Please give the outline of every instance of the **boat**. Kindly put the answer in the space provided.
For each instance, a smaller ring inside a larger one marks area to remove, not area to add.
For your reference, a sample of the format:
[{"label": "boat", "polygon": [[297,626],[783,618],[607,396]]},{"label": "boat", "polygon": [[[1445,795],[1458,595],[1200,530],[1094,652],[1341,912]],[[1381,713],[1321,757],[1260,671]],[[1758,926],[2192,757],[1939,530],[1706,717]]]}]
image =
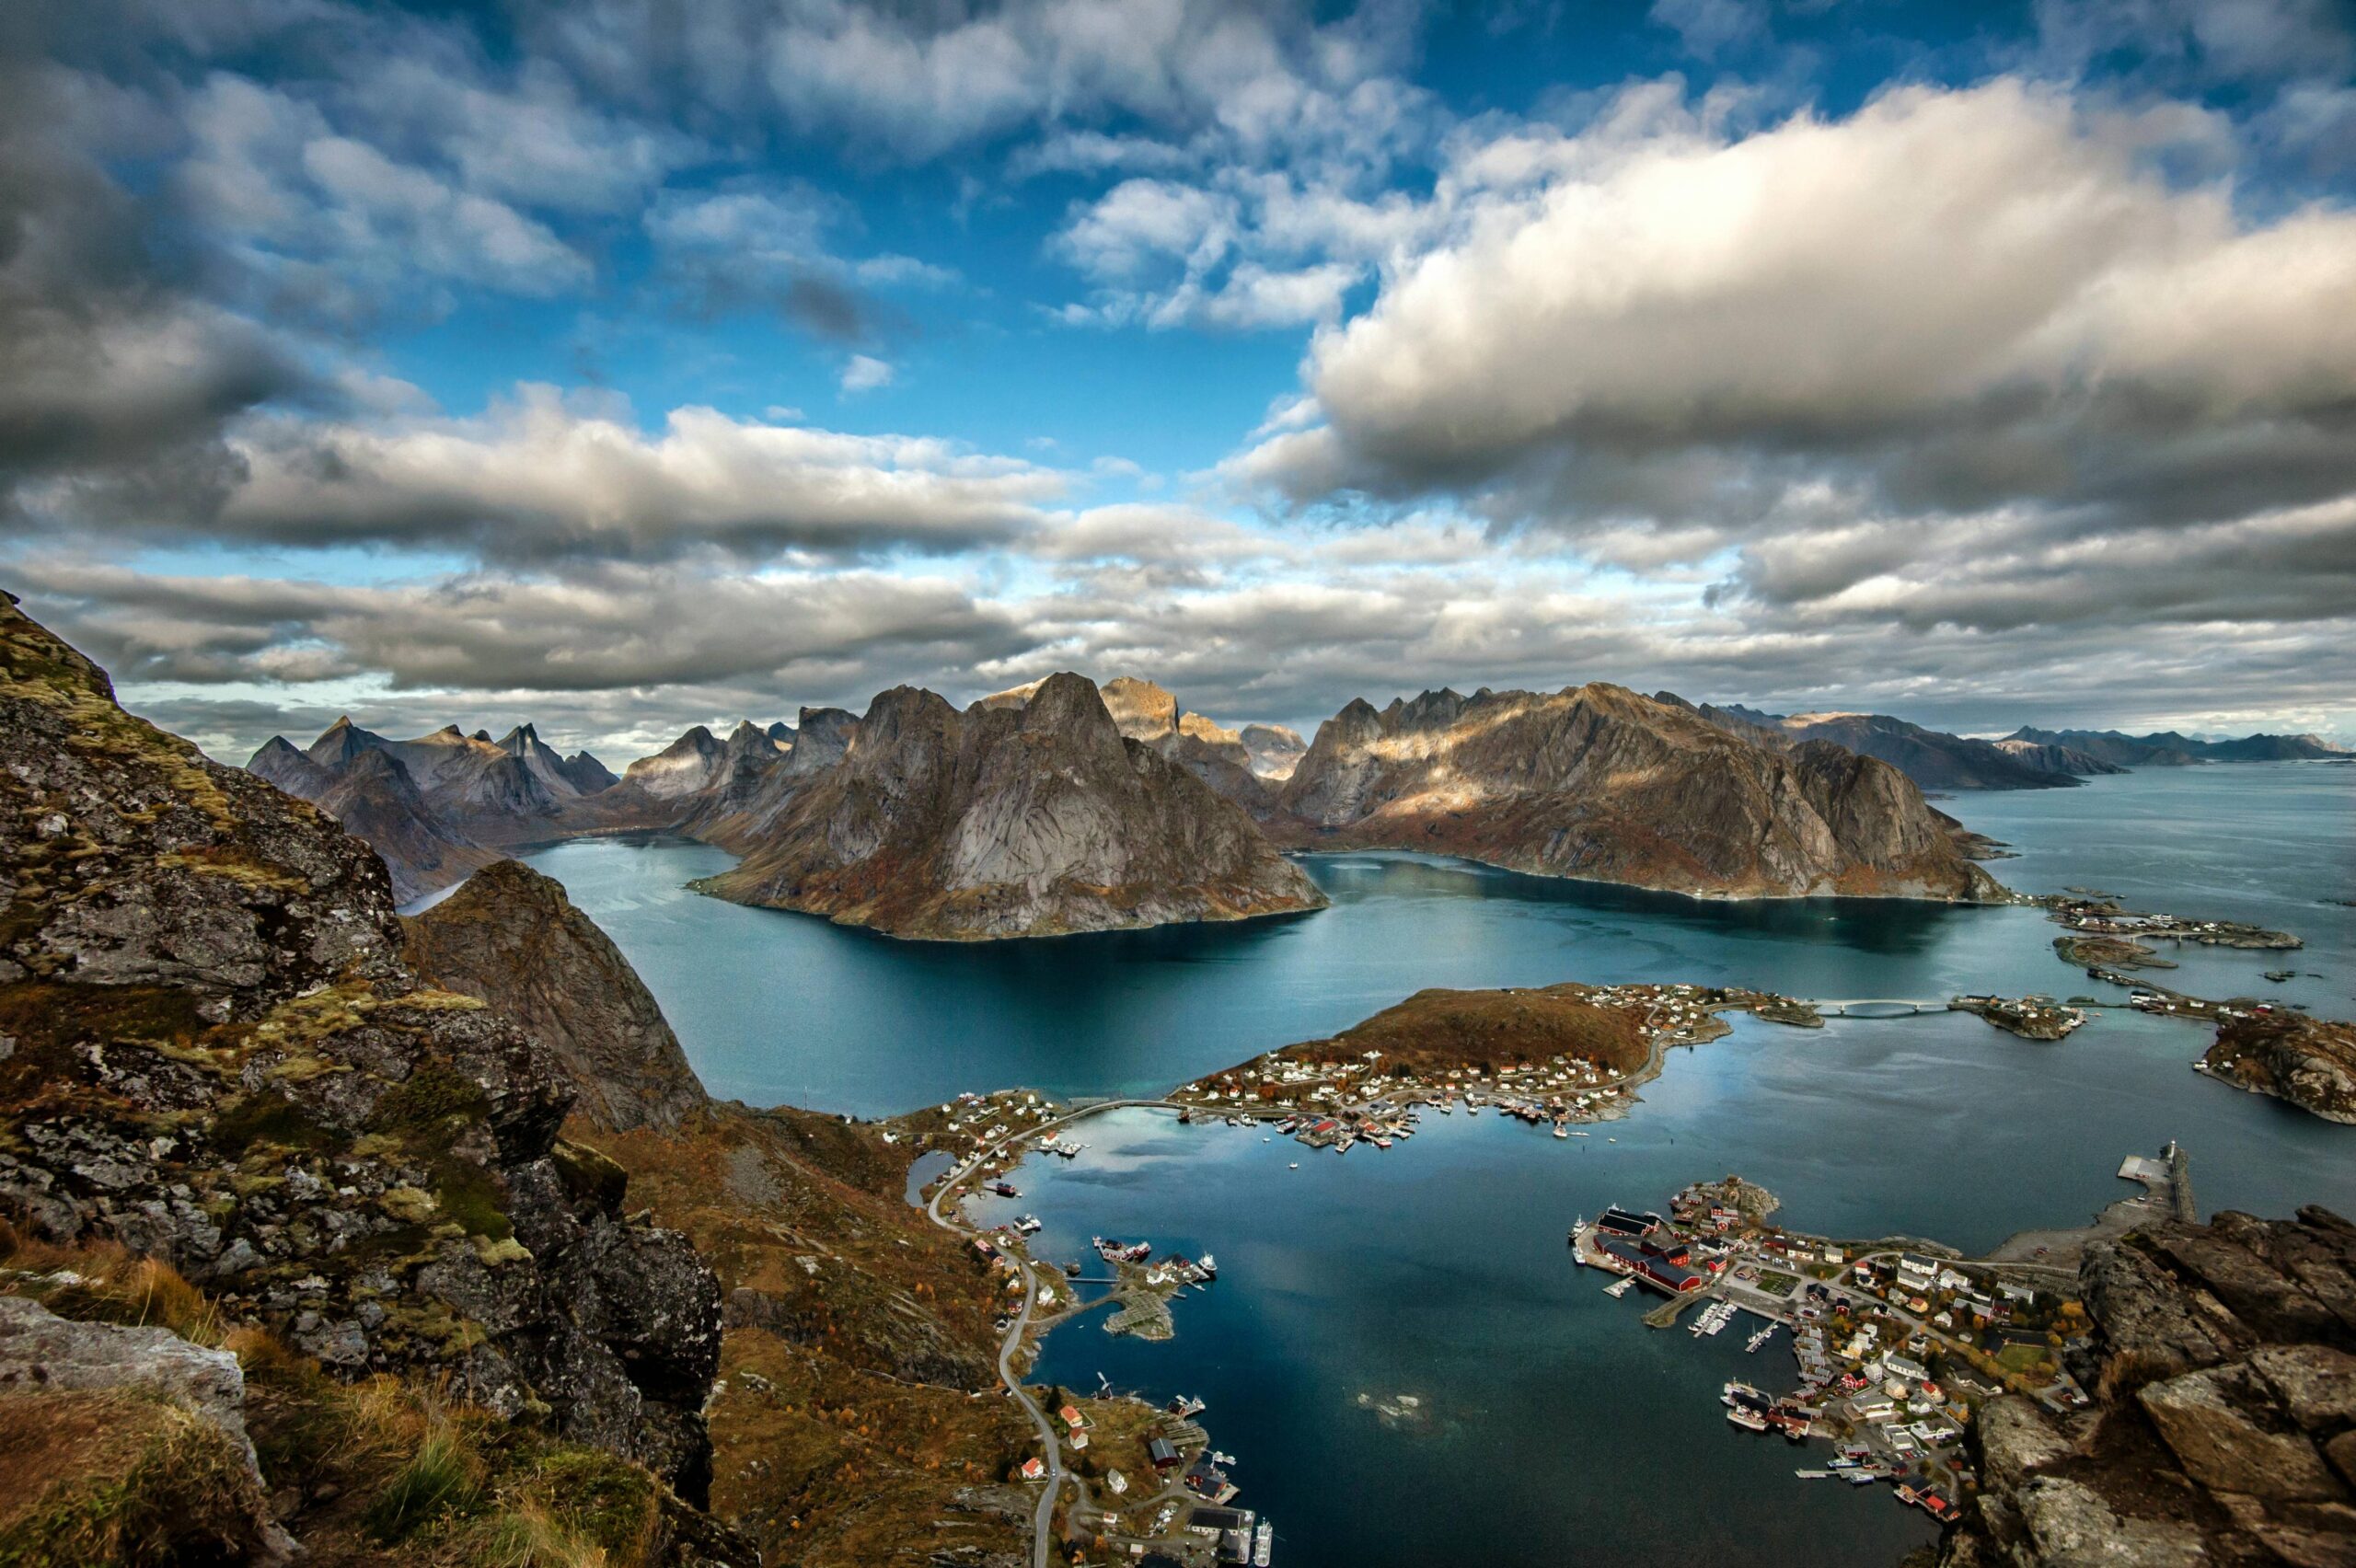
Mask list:
[{"label": "boat", "polygon": [[1558,1139],[1563,1139],[1568,1136],[1567,1129],[1558,1124],[1553,1129],[1553,1136]]},{"label": "boat", "polygon": [[1290,1162],[1288,1169],[1298,1170],[1299,1168],[1299,1162]]},{"label": "boat", "polygon": [[1625,1296],[1634,1286],[1635,1282],[1632,1275],[1620,1279],[1605,1288],[1605,1295],[1616,1298]]},{"label": "boat", "polygon": [[1253,1536],[1253,1562],[1255,1568],[1268,1568],[1271,1557],[1273,1536],[1273,1524],[1264,1518],[1258,1523]]},{"label": "boat", "polygon": [[1775,1326],[1772,1323],[1753,1333],[1747,1342],[1746,1348],[1747,1353],[1755,1353],[1762,1347],[1773,1334]]},{"label": "boat", "polygon": [[1218,1271],[1214,1255],[1207,1251],[1195,1262],[1195,1267],[1207,1278],[1216,1278]]},{"label": "boat", "polygon": [[1798,1469],[1794,1471],[1796,1477],[1805,1480],[1830,1479],[1832,1473],[1830,1470],[1819,1469]]},{"label": "boat", "polygon": [[1731,1424],[1749,1431],[1763,1433],[1768,1427],[1763,1417],[1747,1409],[1732,1408],[1727,1411],[1727,1418]]}]

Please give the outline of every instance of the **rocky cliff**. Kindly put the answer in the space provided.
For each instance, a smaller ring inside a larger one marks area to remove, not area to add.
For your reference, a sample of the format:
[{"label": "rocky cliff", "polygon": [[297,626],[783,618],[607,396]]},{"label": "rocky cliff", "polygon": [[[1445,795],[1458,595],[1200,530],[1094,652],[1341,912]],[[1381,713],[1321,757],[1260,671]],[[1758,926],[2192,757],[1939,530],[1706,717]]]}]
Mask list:
[{"label": "rocky cliff", "polygon": [[706,1095],[657,1003],[610,939],[572,903],[559,882],[510,859],[483,869],[450,897],[406,922],[406,957],[411,968],[444,989],[487,1001],[554,1054],[563,1077],[577,1090],[572,1113],[605,1130],[624,1131],[643,1126],[669,1131],[705,1110]]},{"label": "rocky cliff", "polygon": [[739,902],[814,912],[899,935],[965,940],[1034,935],[1232,918],[1319,907],[1323,901],[1305,876],[1276,852],[1243,813],[1149,744],[1123,736],[1093,684],[1076,674],[1056,675],[1017,699],[987,698],[961,713],[933,693],[902,687],[877,697],[838,762],[799,790],[764,829],[713,832],[715,840],[745,856],[742,865],[699,885]]},{"label": "rocky cliff", "polygon": [[2195,1564],[2294,1564],[2309,1568],[2356,1562],[2356,1228],[2327,1211],[2307,1207],[2290,1222],[2221,1212],[2209,1225],[2166,1224],[2090,1247],[2079,1272],[2078,1291],[2097,1329],[2092,1342],[2072,1352],[2074,1371],[2098,1396],[2090,1409],[2062,1415],[2017,1396],[1982,1405],[1972,1434],[1983,1485],[1977,1505],[1941,1548],[1944,1568],[2007,1564],[2019,1568],[2189,1568]]},{"label": "rocky cliff", "polygon": [[1822,743],[1801,743],[1786,752],[1758,745],[1711,722],[1692,709],[1598,683],[1553,694],[1433,691],[1380,711],[1358,700],[1324,723],[1282,790],[1268,831],[1280,842],[1322,847],[1390,847],[1457,854],[1510,869],[1715,896],[1752,897],[1835,894],[1969,901],[2002,896],[2002,888],[1964,858],[1947,824],[1896,767]]},{"label": "rocky cliff", "polygon": [[710,1473],[703,1414],[719,1353],[721,1297],[713,1275],[682,1236],[625,1219],[620,1172],[558,1135],[578,1095],[555,1054],[476,997],[430,985],[403,960],[404,934],[382,860],[323,813],[247,772],[223,767],[118,708],[104,674],[8,603],[0,616],[0,1203],[52,1241],[110,1240],[173,1265],[206,1288],[228,1320],[260,1325],[345,1376],[383,1370],[442,1379],[484,1408],[642,1462],[696,1501]]}]

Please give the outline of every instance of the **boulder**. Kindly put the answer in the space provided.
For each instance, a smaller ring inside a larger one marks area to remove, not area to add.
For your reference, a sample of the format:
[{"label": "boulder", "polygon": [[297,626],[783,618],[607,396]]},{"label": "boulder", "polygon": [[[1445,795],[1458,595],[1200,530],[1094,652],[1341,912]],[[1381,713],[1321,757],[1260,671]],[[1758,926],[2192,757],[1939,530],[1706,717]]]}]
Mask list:
[{"label": "boulder", "polygon": [[2142,1388],[2136,1397],[2171,1451],[2194,1481],[2214,1492],[2285,1501],[2326,1501],[2342,1499],[2346,1491],[2329,1473],[2313,1445],[2291,1425],[2261,1378],[2246,1366],[2231,1366],[2190,1373]]}]

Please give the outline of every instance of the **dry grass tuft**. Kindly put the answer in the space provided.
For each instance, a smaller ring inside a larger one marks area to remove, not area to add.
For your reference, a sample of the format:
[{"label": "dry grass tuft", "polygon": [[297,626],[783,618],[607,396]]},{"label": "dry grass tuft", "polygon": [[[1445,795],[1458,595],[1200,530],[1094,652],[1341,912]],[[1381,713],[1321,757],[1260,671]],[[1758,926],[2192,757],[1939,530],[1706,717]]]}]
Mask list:
[{"label": "dry grass tuft", "polygon": [[218,1348],[227,1337],[227,1328],[213,1300],[167,1263],[134,1253],[113,1242],[94,1241],[62,1244],[43,1240],[0,1218],[0,1293],[28,1295],[64,1318],[164,1327],[198,1344]]}]

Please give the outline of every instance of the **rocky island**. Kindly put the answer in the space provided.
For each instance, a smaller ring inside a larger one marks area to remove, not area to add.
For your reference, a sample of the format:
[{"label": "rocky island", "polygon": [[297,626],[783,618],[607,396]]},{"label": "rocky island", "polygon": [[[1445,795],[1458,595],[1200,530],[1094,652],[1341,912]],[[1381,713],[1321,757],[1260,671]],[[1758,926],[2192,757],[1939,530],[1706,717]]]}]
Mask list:
[{"label": "rocky island", "polygon": [[744,856],[741,865],[697,885],[737,902],[803,911],[904,937],[975,940],[1114,929],[1184,921],[1230,920],[1321,908],[1325,901],[1302,871],[1283,858],[1240,809],[1151,745],[1124,736],[1091,681],[1062,674],[1022,694],[979,702],[961,713],[933,693],[904,687],[881,695],[860,723],[839,762],[810,780],[763,830],[716,832],[714,840]]}]

